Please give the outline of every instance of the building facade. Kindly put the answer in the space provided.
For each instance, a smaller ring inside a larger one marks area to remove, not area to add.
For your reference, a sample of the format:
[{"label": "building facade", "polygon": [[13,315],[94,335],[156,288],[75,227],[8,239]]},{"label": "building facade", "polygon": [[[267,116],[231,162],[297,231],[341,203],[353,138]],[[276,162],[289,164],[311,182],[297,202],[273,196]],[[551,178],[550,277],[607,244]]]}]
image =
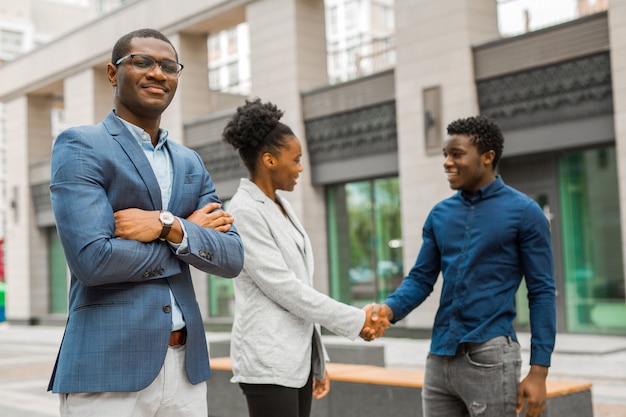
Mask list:
[{"label": "building facade", "polygon": [[[177,95],[161,121],[173,138],[196,150],[206,163],[222,199],[228,201],[244,172],[237,155],[221,141],[221,132],[229,116],[249,95],[272,101],[286,111],[284,119],[305,145],[304,170],[296,190],[287,195],[312,238],[316,260],[315,286],[335,298],[358,306],[382,299],[397,286],[414,261],[421,244],[421,228],[432,205],[451,195],[443,172],[441,151],[447,123],[457,118],[481,113],[496,119],[506,134],[501,171],[504,181],[535,198],[551,221],[556,267],[559,331],[626,335],[624,259],[626,236],[626,163],[626,0],[612,0],[609,10],[535,32],[503,39],[499,38],[496,0],[394,0],[394,65],[388,69],[343,82],[329,79],[326,41],[328,17],[322,0],[187,0],[183,9],[163,0],[136,0],[45,46],[0,68],[0,78],[12,82],[0,84],[0,101],[5,103],[5,120],[8,206],[6,242],[7,320],[18,322],[47,322],[66,317],[67,271],[50,206],[51,111],[61,107],[68,125],[98,123],[111,108],[111,91],[104,73],[112,45],[125,32],[148,25],[164,32],[173,41],[185,66]],[[246,22],[249,35],[250,95],[220,92],[212,88],[207,63],[207,37]],[[230,281],[197,272],[194,279],[207,324],[229,324],[233,309]],[[394,328],[429,329],[438,302],[439,289],[418,309]],[[518,329],[528,325],[524,288],[520,287]]]}]

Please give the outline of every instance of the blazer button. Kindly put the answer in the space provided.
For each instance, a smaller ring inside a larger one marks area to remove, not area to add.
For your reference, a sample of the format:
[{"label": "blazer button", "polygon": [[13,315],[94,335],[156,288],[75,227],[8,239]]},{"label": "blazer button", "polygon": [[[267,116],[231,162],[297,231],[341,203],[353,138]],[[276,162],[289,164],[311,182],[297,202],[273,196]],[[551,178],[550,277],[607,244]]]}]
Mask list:
[{"label": "blazer button", "polygon": [[165,271],[164,272],[164,268],[163,270],[162,268],[158,271],[160,275],[163,275]]},{"label": "blazer button", "polygon": [[200,250],[199,252],[199,256],[202,257],[206,257],[207,253],[203,250]]},{"label": "blazer button", "polygon": [[143,276],[146,278],[149,278],[150,276],[150,272],[145,272]]},{"label": "blazer button", "polygon": [[168,313],[170,313],[172,309],[173,308],[169,305],[164,305],[163,308],[163,312]]}]

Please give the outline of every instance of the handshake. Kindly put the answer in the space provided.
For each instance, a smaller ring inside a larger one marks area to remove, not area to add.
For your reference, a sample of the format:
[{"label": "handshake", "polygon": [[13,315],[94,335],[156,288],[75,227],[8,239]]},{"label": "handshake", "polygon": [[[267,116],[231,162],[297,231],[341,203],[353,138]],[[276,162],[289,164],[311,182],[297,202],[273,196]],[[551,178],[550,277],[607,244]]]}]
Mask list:
[{"label": "handshake", "polygon": [[366,315],[365,321],[362,329],[360,335],[365,341],[371,341],[384,335],[386,329],[390,326],[390,322],[393,318],[393,311],[385,304],[373,304],[375,303],[366,305],[363,309],[365,311]]}]

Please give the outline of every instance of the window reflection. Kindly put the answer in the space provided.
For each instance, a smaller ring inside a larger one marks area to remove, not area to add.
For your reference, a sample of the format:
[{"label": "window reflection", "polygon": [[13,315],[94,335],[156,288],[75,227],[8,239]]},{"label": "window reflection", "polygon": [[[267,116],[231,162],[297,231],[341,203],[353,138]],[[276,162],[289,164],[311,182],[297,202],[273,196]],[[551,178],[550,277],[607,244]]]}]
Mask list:
[{"label": "window reflection", "polygon": [[398,286],[403,277],[401,223],[398,178],[387,178],[336,185],[327,189],[329,249],[331,287],[331,295],[340,301],[358,306],[362,306],[371,302],[384,300],[388,294]]},{"label": "window reflection", "polygon": [[626,325],[626,310],[622,256],[621,233],[615,147],[565,154],[559,159],[560,192],[562,213],[567,321],[568,330],[579,332],[610,333],[622,332]]}]

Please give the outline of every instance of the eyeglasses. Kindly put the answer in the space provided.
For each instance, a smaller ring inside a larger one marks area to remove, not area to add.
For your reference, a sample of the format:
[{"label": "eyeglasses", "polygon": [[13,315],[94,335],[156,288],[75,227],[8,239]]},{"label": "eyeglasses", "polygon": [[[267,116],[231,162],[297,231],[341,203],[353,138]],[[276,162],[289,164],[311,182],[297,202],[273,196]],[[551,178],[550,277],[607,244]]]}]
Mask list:
[{"label": "eyeglasses", "polygon": [[153,69],[157,63],[163,73],[168,76],[178,78],[184,66],[176,61],[167,59],[165,60],[156,60],[150,56],[138,54],[129,54],[119,59],[115,62],[115,66],[119,66],[123,62],[130,59],[130,62],[134,69],[145,74]]}]

